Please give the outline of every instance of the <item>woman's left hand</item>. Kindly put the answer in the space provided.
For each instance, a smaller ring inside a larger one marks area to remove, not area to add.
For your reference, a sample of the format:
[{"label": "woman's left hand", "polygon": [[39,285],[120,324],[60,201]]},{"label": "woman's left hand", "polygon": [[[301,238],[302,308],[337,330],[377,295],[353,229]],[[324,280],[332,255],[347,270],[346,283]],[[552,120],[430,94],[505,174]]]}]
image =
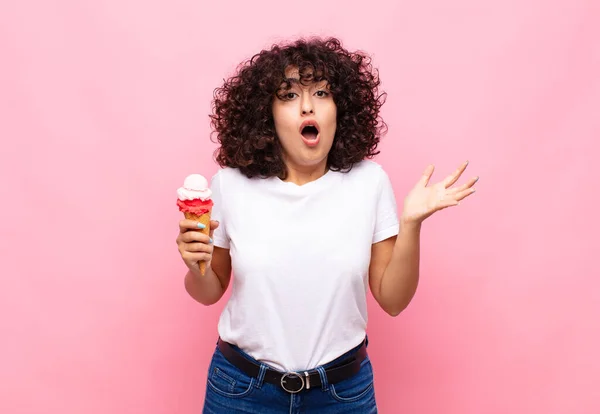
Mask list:
[{"label": "woman's left hand", "polygon": [[468,160],[458,168],[455,172],[448,176],[442,181],[428,186],[429,181],[433,173],[434,169],[433,165],[428,166],[419,181],[406,197],[404,201],[404,209],[402,213],[402,218],[403,223],[410,223],[419,224],[434,213],[445,208],[458,205],[460,201],[475,192],[473,186],[477,181],[479,177],[473,178],[465,184],[459,187],[449,188],[456,183],[468,165]]}]

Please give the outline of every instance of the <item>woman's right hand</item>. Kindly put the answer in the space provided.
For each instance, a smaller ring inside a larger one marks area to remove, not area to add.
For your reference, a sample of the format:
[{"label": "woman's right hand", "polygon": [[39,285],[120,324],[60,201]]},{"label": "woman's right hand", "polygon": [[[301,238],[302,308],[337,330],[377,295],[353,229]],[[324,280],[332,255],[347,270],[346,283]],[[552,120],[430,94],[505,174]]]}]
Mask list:
[{"label": "woman's right hand", "polygon": [[210,221],[210,231],[209,235],[203,234],[198,227],[198,222],[187,219],[179,221],[179,227],[180,231],[176,239],[180,254],[185,264],[194,275],[200,276],[200,262],[206,262],[207,269],[209,267],[212,259],[212,255],[214,248],[212,241],[212,237],[215,229],[219,227],[219,221]]}]

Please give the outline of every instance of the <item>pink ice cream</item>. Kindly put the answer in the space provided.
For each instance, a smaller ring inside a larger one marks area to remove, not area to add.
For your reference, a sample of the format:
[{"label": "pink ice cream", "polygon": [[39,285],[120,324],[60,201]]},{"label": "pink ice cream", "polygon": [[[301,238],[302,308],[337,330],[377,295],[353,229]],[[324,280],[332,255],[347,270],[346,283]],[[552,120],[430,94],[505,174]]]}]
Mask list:
[{"label": "pink ice cream", "polygon": [[212,210],[213,202],[211,198],[212,192],[209,187],[207,179],[203,176],[199,174],[191,174],[186,177],[182,186],[177,191],[178,199],[177,204],[181,212],[188,212],[200,216]]}]

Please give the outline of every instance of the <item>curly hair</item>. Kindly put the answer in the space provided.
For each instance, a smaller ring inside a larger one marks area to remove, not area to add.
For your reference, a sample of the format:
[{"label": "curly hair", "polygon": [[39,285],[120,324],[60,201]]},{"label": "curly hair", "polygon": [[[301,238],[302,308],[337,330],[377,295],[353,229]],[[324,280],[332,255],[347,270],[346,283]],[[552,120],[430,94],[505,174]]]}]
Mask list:
[{"label": "curly hair", "polygon": [[248,178],[259,176],[263,178],[277,176],[285,180],[287,173],[282,154],[282,147],[276,134],[272,110],[272,102],[292,86],[286,80],[286,68],[291,66],[298,68],[301,83],[327,81],[337,110],[337,125],[333,143],[327,159],[328,170],[347,172],[351,170],[354,164],[378,154],[377,145],[388,127],[378,114],[387,94],[377,92],[380,82],[377,69],[373,69],[370,58],[362,52],[350,52],[343,48],[340,41],[336,38],[320,39],[299,39],[288,45],[274,44],[270,50],[263,50],[238,67],[235,75],[224,81],[223,85],[214,91],[211,119],[211,125],[220,145],[215,152],[216,162],[222,167],[238,168]]}]

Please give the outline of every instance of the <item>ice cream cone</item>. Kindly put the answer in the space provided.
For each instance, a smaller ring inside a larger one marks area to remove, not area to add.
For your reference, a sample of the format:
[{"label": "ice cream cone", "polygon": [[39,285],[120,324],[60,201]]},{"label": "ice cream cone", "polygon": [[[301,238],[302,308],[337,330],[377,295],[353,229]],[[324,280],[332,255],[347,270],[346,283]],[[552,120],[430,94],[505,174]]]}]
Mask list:
[{"label": "ice cream cone", "polygon": [[[208,236],[210,235],[210,225],[213,202],[211,198],[212,193],[209,187],[206,178],[199,174],[190,174],[184,181],[184,185],[177,190],[178,197],[177,202],[180,211],[184,213],[185,218],[191,220],[196,221],[203,224],[205,228],[196,230]],[[199,261],[199,267],[201,275],[204,276],[206,272],[206,261]]]}]

